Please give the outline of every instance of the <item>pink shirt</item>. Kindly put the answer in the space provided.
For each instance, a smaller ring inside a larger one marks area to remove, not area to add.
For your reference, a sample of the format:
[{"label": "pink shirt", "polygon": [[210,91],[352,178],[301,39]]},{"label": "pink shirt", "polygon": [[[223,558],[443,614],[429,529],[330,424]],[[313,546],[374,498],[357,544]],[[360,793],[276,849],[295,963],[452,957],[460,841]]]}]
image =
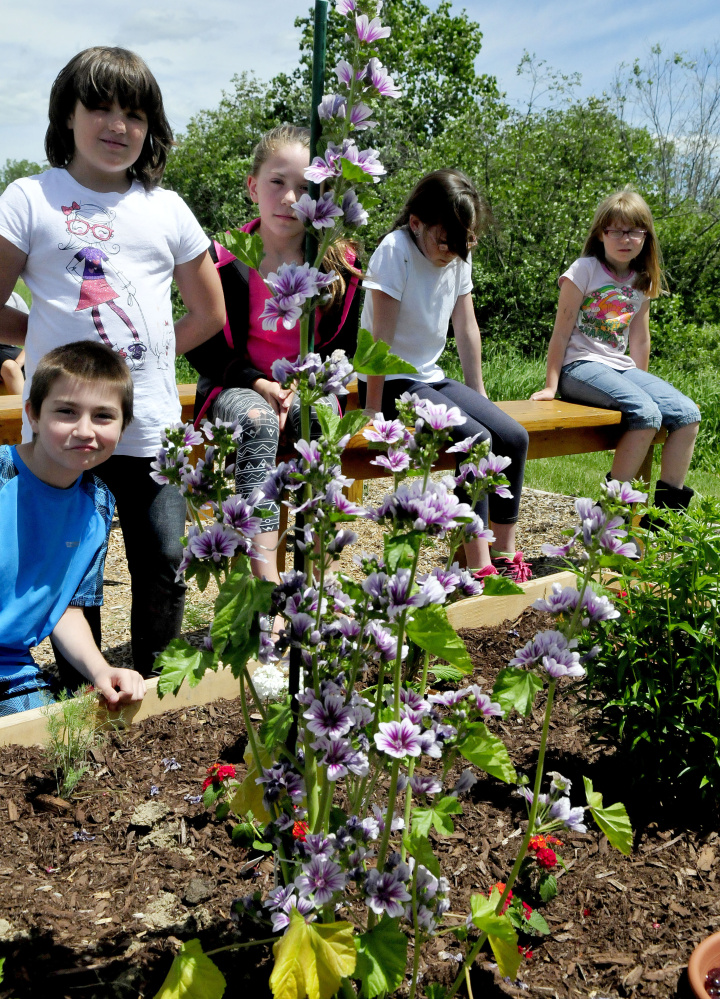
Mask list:
[{"label": "pink shirt", "polygon": [[258,272],[251,268],[249,272],[249,317],[247,343],[247,353],[252,366],[263,372],[268,379],[272,380],[271,368],[274,361],[280,358],[286,358],[295,362],[299,354],[300,338],[300,326],[299,321],[292,329],[286,329],[282,322],[278,322],[276,330],[264,330],[259,318],[265,307],[265,303],[272,295],[271,289],[267,286]]}]

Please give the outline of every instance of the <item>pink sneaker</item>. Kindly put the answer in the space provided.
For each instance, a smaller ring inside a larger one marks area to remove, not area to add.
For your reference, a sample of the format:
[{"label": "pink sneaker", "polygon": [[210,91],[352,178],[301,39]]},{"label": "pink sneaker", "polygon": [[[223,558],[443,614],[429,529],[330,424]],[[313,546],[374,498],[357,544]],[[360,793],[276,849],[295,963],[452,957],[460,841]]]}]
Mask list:
[{"label": "pink sneaker", "polygon": [[497,568],[492,564],[491,564],[482,568],[472,571],[473,578],[480,581],[486,577],[499,574]]},{"label": "pink sneaker", "polygon": [[503,557],[492,558],[492,565],[503,575],[507,576],[517,583],[522,583],[527,581],[532,578],[532,572],[530,564],[524,560],[523,552],[517,551],[512,558]]}]

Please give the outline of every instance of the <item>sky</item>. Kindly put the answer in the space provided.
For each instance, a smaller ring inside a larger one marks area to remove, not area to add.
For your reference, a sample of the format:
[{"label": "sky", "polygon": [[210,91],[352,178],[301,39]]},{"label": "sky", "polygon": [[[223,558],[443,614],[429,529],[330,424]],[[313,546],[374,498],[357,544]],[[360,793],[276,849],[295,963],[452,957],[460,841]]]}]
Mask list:
[{"label": "sky", "polygon": [[[294,26],[295,17],[309,12],[310,0],[206,0],[201,4],[178,0],[131,0],[94,6],[60,4],[55,0],[3,0],[0,40],[0,166],[9,158],[42,162],[49,88],[58,71],[79,50],[96,44],[119,45],[142,54],[158,79],[172,127],[180,132],[197,111],[216,106],[235,73],[252,70],[263,80],[296,66],[299,32]],[[484,37],[477,70],[495,75],[511,101],[522,103],[529,83],[515,71],[525,50],[563,73],[582,73],[582,94],[599,93],[611,87],[616,65],[644,57],[652,44],[659,43],[666,51],[694,53],[720,40],[720,4],[715,0],[648,0],[590,2],[586,0],[453,0],[453,12],[464,10],[480,24]],[[425,0],[433,8],[437,0]]]}]

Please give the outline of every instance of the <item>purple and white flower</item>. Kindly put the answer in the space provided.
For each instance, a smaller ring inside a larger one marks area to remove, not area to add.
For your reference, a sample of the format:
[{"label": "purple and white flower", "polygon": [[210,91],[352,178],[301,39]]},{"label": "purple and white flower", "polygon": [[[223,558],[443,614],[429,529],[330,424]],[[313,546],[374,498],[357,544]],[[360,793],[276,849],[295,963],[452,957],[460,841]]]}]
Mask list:
[{"label": "purple and white flower", "polygon": [[398,879],[397,872],[386,872],[380,873],[377,869],[373,869],[368,872],[365,901],[369,908],[379,916],[385,912],[391,918],[401,917],[404,913],[404,903],[409,901],[411,897],[402,881]]},{"label": "purple and white flower", "polygon": [[326,695],[322,700],[314,699],[308,710],[303,713],[303,717],[308,721],[307,728],[316,735],[337,739],[347,734],[353,726],[353,718],[350,708],[345,706],[343,697],[338,695]]},{"label": "purple and white flower", "polygon": [[380,39],[389,37],[391,33],[391,28],[382,26],[378,16],[370,20],[367,15],[363,14],[356,17],[356,29],[358,38],[361,43],[370,44]]},{"label": "purple and white flower", "polygon": [[381,722],[378,726],[379,730],[374,736],[374,740],[378,749],[390,756],[400,759],[410,756],[419,756],[422,751],[420,739],[421,729],[404,717],[401,721]]},{"label": "purple and white flower", "polygon": [[218,522],[214,522],[199,534],[188,539],[187,551],[198,559],[210,558],[217,563],[222,559],[233,557],[240,546],[240,539],[234,530],[226,525]]},{"label": "purple and white flower", "polygon": [[332,228],[335,224],[334,219],[343,215],[343,210],[334,202],[333,192],[325,192],[317,201],[313,199],[306,193],[302,195],[300,199],[292,204],[291,208],[304,223],[311,223],[314,228],[319,229],[325,227]]},{"label": "purple and white flower", "polygon": [[366,79],[377,91],[380,96],[392,98],[398,98],[402,95],[402,91],[394,85],[392,78],[377,58],[373,57],[369,61],[364,75]]},{"label": "purple and white flower", "polygon": [[367,223],[369,216],[367,212],[359,201],[356,192],[352,189],[348,189],[345,193],[342,200],[341,206],[346,226],[355,227],[363,226]]}]

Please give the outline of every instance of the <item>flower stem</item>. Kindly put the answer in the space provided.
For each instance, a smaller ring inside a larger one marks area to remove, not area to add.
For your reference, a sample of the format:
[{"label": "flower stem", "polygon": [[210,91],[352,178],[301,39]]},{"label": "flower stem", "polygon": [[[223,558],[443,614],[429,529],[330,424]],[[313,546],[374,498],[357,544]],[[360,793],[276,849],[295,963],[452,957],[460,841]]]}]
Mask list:
[{"label": "flower stem", "polygon": [[377,857],[377,867],[378,871],[382,872],[387,852],[391,831],[397,787],[400,759],[393,759],[391,767],[391,776],[388,797],[387,811],[385,817],[385,826]]}]

